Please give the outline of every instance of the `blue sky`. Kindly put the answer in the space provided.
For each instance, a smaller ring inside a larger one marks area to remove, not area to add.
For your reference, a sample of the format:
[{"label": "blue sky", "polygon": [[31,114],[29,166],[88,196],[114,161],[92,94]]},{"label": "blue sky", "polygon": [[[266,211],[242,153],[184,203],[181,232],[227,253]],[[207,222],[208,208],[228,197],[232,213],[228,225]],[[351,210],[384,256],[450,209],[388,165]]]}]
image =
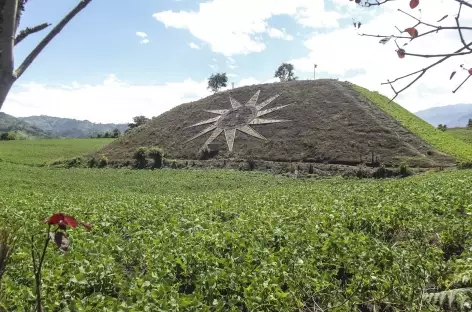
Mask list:
[{"label": "blue sky", "polygon": [[[380,82],[407,72],[412,66],[421,65],[417,60],[400,60],[396,57],[394,45],[379,45],[377,40],[358,36],[352,25],[352,18],[361,20],[367,32],[384,31],[391,35],[394,22],[404,23],[406,28],[410,22],[395,15],[398,5],[377,9],[363,9],[346,0],[210,0],[206,1],[184,0],[139,0],[131,1],[93,0],[47,47],[16,83],[7,100],[3,110],[16,116],[23,116],[43,114],[107,122],[111,121],[124,122],[139,114],[155,116],[179,104],[204,97],[210,94],[206,87],[206,79],[214,72],[226,72],[235,86],[273,81],[273,73],[280,63],[289,61],[295,65],[296,75],[303,79],[311,79],[313,63],[319,63],[318,78],[337,78],[354,82],[389,95],[389,88],[380,86]],[[449,85],[434,85],[443,72],[433,73],[398,101],[413,112],[432,106],[460,103],[471,97],[465,92],[451,100]],[[49,22],[55,25],[79,0],[37,0],[28,2],[20,28]],[[47,30],[26,38],[15,50],[16,67],[24,58],[46,34]],[[445,6],[442,0],[432,0],[437,6],[428,11],[432,18],[454,8]],[[446,48],[454,44],[452,35],[444,38]],[[415,46],[421,49],[428,44]]]}]

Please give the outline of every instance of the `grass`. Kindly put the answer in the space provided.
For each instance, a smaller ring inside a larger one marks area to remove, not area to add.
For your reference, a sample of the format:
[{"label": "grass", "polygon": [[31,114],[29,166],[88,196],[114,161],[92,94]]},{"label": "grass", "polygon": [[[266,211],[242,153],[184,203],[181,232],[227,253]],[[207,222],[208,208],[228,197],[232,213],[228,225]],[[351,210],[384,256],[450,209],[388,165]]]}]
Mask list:
[{"label": "grass", "polygon": [[[319,310],[342,311],[367,310],[369,303],[379,307],[391,306],[394,311],[437,311],[437,302],[424,300],[424,293],[466,287],[461,284],[472,268],[471,239],[467,229],[472,228],[472,170],[429,173],[399,180],[362,180],[337,178],[314,181],[285,178],[260,173],[216,170],[203,171],[193,170],[55,169],[2,162],[0,166],[0,230],[5,227],[17,231],[16,248],[0,286],[0,311],[28,311],[34,302],[33,277],[31,269],[31,234],[44,232],[46,226],[38,220],[55,212],[63,212],[93,225],[93,231],[70,230],[71,249],[66,256],[50,245],[42,274],[45,311],[314,311]],[[57,159],[58,154],[42,151],[51,147],[36,145],[37,151],[47,162],[46,153]],[[72,152],[62,144],[53,150]],[[25,150],[16,153],[23,156],[32,146],[22,145]],[[36,245],[40,245],[40,236],[35,236]]]},{"label": "grass", "polygon": [[66,159],[81,155],[100,148],[105,145],[113,141],[113,139],[47,139],[43,140],[29,140],[7,141],[0,141],[0,161],[19,164],[30,165],[42,165],[48,162],[58,159]]},{"label": "grass", "polygon": [[472,129],[466,128],[450,128],[446,130],[446,132],[463,141],[467,143],[472,144]]},{"label": "grass", "polygon": [[468,163],[472,162],[472,145],[468,144],[449,132],[442,132],[394,102],[389,103],[389,98],[382,95],[377,92],[373,92],[359,86],[353,85],[353,88],[359,92],[363,96],[372,102],[388,114],[399,121],[403,126],[419,137],[439,150],[454,157],[460,162],[464,162]]}]

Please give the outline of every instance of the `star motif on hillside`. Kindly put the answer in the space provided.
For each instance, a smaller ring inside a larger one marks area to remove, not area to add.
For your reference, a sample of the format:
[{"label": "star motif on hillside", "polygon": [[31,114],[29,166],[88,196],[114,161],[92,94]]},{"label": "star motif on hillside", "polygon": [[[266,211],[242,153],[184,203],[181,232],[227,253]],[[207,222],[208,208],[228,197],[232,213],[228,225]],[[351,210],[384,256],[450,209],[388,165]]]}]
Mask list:
[{"label": "star motif on hillside", "polygon": [[223,131],[224,133],[229,151],[232,152],[237,130],[262,140],[268,140],[249,125],[256,125],[286,122],[291,120],[273,119],[265,119],[260,117],[288,106],[292,104],[284,105],[268,109],[262,109],[279,97],[279,93],[259,104],[257,102],[260,93],[259,89],[245,105],[243,105],[229,95],[229,97],[232,108],[219,110],[204,110],[219,116],[194,124],[189,127],[211,124],[196,135],[189,139],[185,143],[189,142],[213,130],[213,132],[204,144],[203,147],[209,146]]}]

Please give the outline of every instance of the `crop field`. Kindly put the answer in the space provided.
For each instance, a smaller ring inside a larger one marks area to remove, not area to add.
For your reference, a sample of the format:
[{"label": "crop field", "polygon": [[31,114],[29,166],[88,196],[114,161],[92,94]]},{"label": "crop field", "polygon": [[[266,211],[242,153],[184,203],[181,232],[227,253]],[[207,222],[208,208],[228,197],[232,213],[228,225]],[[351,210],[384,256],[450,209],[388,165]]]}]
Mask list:
[{"label": "crop field", "polygon": [[359,86],[353,85],[355,90],[378,106],[388,114],[399,121],[406,128],[419,137],[439,150],[455,157],[460,162],[464,162],[468,163],[472,162],[472,144],[468,144],[465,140],[459,138],[454,134],[449,133],[449,131],[443,132],[439,130],[420,118],[412,114],[407,110],[394,102],[390,103],[388,98],[376,92],[373,92]]},{"label": "crop field", "polygon": [[31,256],[31,235],[37,246],[48,227],[39,220],[60,211],[92,225],[91,233],[81,228],[68,231],[71,243],[68,253],[62,254],[53,243],[48,248],[44,264],[42,293],[45,311],[375,311],[440,311],[439,305],[450,311],[470,305],[472,255],[470,230],[472,226],[472,171],[466,170],[431,173],[395,180],[362,180],[337,178],[317,180],[294,179],[253,172],[180,170],[54,169],[0,162],[0,227],[15,232],[17,240],[12,259],[1,282],[0,311],[29,311],[34,304],[34,281]]},{"label": "crop field", "polygon": [[2,161],[12,163],[30,165],[42,165],[48,162],[60,159],[66,159],[81,155],[97,149],[114,140],[112,139],[46,139],[42,140],[27,140],[5,141],[0,141],[0,162]]}]

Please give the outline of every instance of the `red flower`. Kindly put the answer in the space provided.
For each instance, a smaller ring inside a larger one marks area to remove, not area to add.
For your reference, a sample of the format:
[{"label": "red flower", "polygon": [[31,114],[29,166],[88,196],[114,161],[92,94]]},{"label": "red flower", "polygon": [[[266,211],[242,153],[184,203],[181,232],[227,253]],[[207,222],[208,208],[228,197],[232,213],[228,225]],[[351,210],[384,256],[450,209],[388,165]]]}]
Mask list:
[{"label": "red flower", "polygon": [[[68,226],[75,229],[77,227],[78,223],[76,219],[74,217],[62,214],[63,213],[54,213],[47,221],[43,219],[47,224],[52,225],[58,225],[58,227],[64,230],[66,230],[67,226]],[[89,223],[85,222],[80,222],[80,225],[84,226],[89,232],[92,228]]]}]

